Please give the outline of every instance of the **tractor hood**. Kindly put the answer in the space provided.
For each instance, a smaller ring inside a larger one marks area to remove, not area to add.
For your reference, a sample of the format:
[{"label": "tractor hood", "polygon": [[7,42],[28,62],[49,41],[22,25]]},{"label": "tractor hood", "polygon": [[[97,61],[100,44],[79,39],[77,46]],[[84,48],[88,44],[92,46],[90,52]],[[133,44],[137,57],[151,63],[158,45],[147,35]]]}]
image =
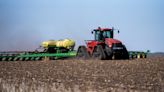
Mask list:
[{"label": "tractor hood", "polygon": [[112,47],[112,44],[118,43],[122,43],[122,42],[116,39],[108,38],[105,39],[105,44],[106,44],[110,47]]}]

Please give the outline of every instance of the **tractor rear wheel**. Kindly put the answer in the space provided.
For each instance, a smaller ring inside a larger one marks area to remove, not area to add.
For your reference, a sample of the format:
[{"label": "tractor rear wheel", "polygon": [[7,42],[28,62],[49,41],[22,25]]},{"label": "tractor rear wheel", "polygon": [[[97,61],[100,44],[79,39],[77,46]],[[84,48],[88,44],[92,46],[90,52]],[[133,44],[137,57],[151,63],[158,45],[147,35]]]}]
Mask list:
[{"label": "tractor rear wheel", "polygon": [[99,45],[95,47],[92,54],[92,58],[94,59],[101,60],[105,60],[106,59],[106,55],[104,51],[104,50],[101,45]]},{"label": "tractor rear wheel", "polygon": [[89,52],[88,54],[87,50],[85,46],[79,46],[76,56],[77,59],[85,59],[83,60],[88,59],[90,58]]}]

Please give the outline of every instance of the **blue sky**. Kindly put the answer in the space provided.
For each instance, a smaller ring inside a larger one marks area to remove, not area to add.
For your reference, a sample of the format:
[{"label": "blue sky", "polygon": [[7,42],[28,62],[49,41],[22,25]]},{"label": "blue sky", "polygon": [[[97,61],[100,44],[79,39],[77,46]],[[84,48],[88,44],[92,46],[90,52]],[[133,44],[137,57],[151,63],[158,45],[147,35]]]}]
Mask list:
[{"label": "blue sky", "polygon": [[93,39],[93,37],[91,34],[92,29],[99,27],[97,26],[106,27],[114,27],[120,30],[120,34],[116,33],[115,37],[123,42],[126,46],[128,50],[144,50],[142,51],[150,50],[153,52],[159,51],[164,52],[164,8],[164,0],[0,0],[0,51],[13,50],[33,50],[39,46],[41,42],[45,40],[54,39],[58,40],[59,39],[70,38],[76,40],[76,49],[80,45],[85,44],[84,40]]}]

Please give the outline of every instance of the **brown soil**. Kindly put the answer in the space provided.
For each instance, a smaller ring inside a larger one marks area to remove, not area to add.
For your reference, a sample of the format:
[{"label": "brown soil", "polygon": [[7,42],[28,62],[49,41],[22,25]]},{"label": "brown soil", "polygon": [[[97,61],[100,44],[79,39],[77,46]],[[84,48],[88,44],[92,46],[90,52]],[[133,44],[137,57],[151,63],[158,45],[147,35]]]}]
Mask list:
[{"label": "brown soil", "polygon": [[0,92],[164,92],[164,57],[155,57],[151,58],[144,59],[126,60],[107,60],[103,61],[93,60],[65,60],[49,61],[45,62],[41,61],[32,61],[4,62],[0,62]]}]

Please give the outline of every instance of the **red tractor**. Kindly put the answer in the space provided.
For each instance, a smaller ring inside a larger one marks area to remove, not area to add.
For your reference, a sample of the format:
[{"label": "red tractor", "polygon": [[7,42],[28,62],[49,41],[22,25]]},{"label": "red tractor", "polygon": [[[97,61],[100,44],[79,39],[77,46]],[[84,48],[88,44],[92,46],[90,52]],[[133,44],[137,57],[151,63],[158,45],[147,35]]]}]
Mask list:
[{"label": "red tractor", "polygon": [[117,59],[128,59],[129,57],[128,51],[127,50],[125,46],[125,45],[122,44],[122,42],[116,39],[114,39],[114,28],[110,29],[111,28],[102,28],[98,27],[98,29],[94,29],[92,32],[92,34],[94,34],[95,39],[93,40],[86,40],[86,46],[79,46],[77,53],[77,58],[82,59],[88,59],[90,58],[102,60]]}]

